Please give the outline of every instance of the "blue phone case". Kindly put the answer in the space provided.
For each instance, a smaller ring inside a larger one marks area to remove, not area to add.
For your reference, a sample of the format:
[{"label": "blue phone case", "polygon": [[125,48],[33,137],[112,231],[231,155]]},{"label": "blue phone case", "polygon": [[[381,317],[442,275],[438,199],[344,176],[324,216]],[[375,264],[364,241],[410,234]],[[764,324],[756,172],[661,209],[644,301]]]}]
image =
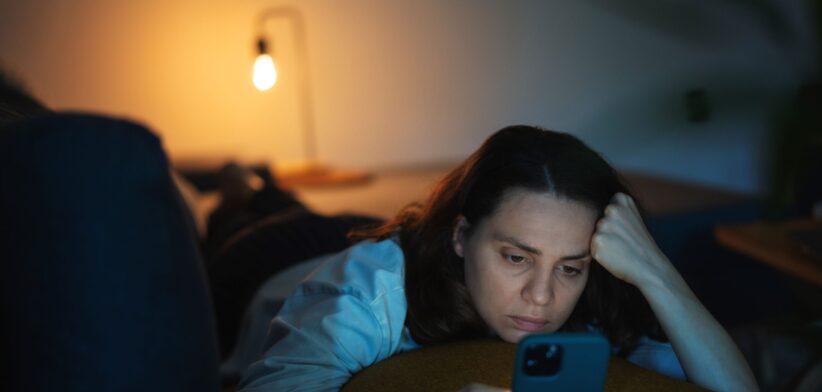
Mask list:
[{"label": "blue phone case", "polygon": [[555,333],[528,335],[518,343],[513,380],[512,392],[561,391],[602,391],[610,357],[610,347],[608,341],[601,335],[590,333]]}]

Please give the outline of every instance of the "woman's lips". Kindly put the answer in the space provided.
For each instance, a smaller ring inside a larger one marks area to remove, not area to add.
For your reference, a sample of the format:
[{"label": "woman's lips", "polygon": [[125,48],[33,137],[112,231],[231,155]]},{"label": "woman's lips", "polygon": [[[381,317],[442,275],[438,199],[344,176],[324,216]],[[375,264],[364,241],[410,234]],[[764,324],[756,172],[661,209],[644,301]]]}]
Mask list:
[{"label": "woman's lips", "polygon": [[533,332],[543,329],[548,322],[547,320],[527,317],[513,316],[508,316],[514,323],[516,328],[524,331]]}]

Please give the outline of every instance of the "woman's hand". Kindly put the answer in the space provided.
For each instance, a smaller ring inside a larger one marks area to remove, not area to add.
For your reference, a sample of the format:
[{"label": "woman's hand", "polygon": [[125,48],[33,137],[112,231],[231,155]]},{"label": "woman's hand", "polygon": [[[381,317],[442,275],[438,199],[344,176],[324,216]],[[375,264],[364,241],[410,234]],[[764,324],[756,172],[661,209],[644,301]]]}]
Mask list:
[{"label": "woman's hand", "polygon": [[658,282],[675,269],[657,246],[644,224],[635,203],[631,197],[623,193],[617,193],[606,208],[604,215],[597,224],[596,230],[592,238],[591,248],[592,256],[613,275],[640,288],[647,283]]}]

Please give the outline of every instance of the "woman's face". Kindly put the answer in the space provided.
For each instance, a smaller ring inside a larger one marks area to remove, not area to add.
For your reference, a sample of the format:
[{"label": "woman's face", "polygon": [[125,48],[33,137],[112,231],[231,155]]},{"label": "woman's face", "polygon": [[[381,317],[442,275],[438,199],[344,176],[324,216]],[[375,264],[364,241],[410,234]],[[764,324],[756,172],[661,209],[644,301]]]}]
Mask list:
[{"label": "woman's face", "polygon": [[559,199],[550,194],[514,188],[506,194],[494,213],[473,227],[461,217],[454,229],[454,247],[457,254],[464,259],[466,285],[481,317],[501,338],[509,342],[517,342],[526,335],[538,332],[553,332],[559,329],[569,317],[586,285],[591,261],[590,246],[598,215],[592,208],[578,202]]}]

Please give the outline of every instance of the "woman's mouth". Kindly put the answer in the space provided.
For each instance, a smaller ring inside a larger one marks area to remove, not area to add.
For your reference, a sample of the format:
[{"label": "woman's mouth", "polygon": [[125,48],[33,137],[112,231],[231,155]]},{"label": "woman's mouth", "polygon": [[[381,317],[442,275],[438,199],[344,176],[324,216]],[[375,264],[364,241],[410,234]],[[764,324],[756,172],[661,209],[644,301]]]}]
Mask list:
[{"label": "woman's mouth", "polygon": [[548,321],[544,319],[516,316],[508,316],[514,323],[516,329],[531,332],[542,330],[548,323]]}]

